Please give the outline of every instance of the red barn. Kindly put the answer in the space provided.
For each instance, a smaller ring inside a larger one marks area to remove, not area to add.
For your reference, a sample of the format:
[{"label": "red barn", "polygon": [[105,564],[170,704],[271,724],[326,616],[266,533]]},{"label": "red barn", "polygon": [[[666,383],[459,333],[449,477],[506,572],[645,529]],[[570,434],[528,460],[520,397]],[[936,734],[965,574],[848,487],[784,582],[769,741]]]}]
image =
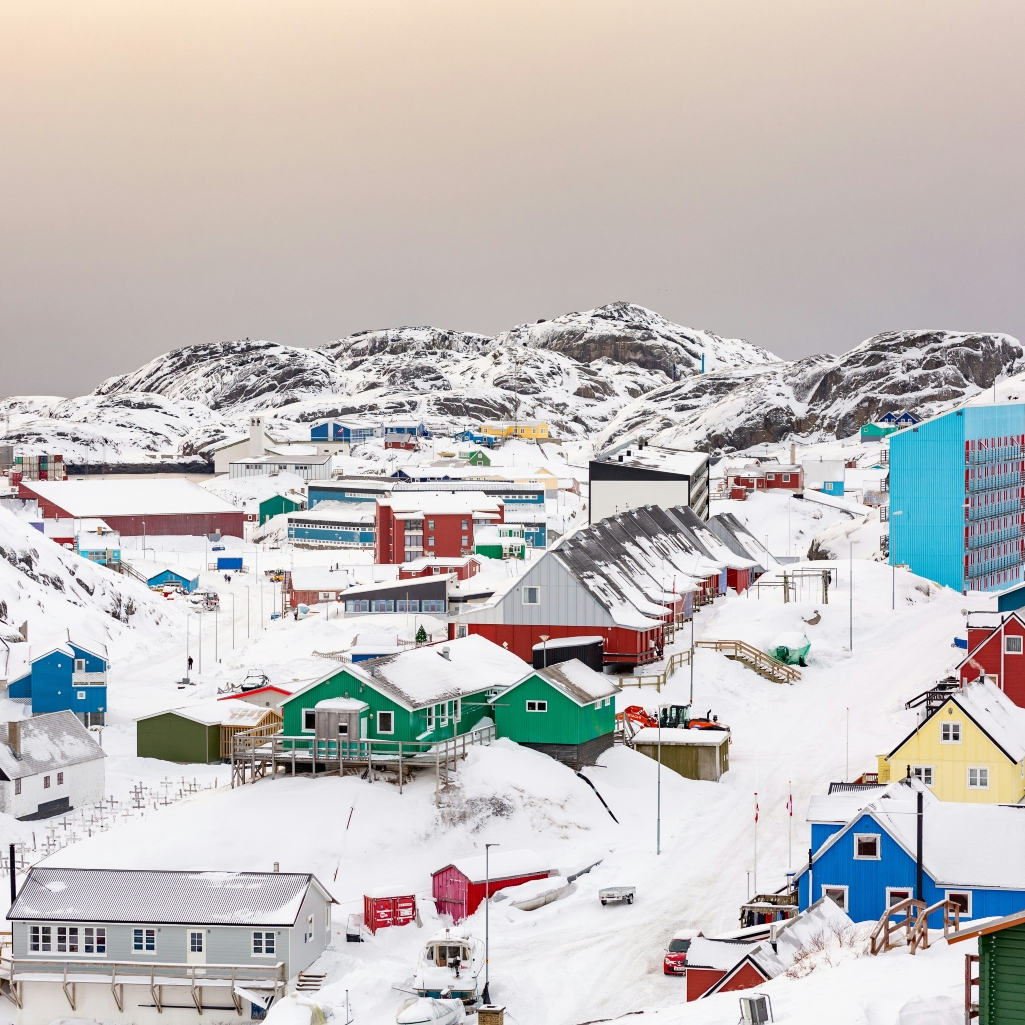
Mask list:
[{"label": "red barn", "polygon": [[[530,850],[513,851],[492,851],[487,865],[484,855],[461,859],[432,874],[432,892],[439,915],[450,915],[455,924],[474,913],[487,896],[493,896],[498,890],[538,879],[547,878],[552,874],[540,857]],[[486,884],[489,877],[490,887]]]},{"label": "red barn", "polygon": [[716,939],[696,937],[687,952],[686,999],[690,1001],[717,993],[748,989],[762,984],[779,974],[782,966],[769,947],[767,952],[761,943],[753,944],[748,941]]},{"label": "red barn", "polygon": [[1012,702],[1020,707],[1025,707],[1025,623],[1017,612],[1002,614],[972,614],[968,621],[968,653],[958,667],[958,674],[962,684],[986,677],[1002,690]]}]

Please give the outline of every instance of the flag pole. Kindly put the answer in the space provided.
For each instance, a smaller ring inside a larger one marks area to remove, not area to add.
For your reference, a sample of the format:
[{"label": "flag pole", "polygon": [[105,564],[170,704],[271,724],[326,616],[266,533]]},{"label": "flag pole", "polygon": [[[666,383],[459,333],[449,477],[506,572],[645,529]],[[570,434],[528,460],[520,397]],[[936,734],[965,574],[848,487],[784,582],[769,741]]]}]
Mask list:
[{"label": "flag pole", "polygon": [[755,792],[755,815],[754,838],[754,869],[753,873],[754,889],[753,897],[757,899],[758,892],[757,883],[757,866],[758,862],[757,841],[757,830],[759,813],[758,798],[757,792]]},{"label": "flag pole", "polygon": [[792,830],[793,808],[792,785],[792,781],[788,781],[788,870],[792,872]]}]

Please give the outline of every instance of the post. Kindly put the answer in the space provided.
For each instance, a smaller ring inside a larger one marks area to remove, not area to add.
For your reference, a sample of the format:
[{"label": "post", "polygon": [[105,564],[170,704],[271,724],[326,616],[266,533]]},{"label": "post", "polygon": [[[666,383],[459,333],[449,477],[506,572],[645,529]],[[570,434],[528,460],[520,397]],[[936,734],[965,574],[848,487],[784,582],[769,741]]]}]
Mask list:
[{"label": "post", "polygon": [[695,609],[692,596],[691,637],[690,654],[689,658],[690,664],[690,696],[689,703],[693,706],[694,694],[694,664],[695,652],[694,625]]},{"label": "post", "polygon": [[850,589],[849,604],[849,648],[853,652],[853,542],[849,543],[849,569],[850,581],[849,585]]},{"label": "post", "polygon": [[219,664],[218,643],[218,630],[219,608],[219,604],[215,609],[215,662]]},{"label": "post", "polygon": [[808,907],[814,902],[813,893],[813,849],[809,846],[808,863]]},{"label": "post", "polygon": [[656,856],[660,855],[660,820],[661,798],[661,781],[660,777],[661,763],[661,730],[662,726],[661,722],[663,706],[658,704],[657,709],[658,720],[657,751],[657,813],[656,836]]},{"label": "post", "polygon": [[187,607],[186,619],[187,637],[186,680],[186,683],[190,682],[190,671],[189,667],[191,659],[190,648],[190,620]]},{"label": "post", "polygon": [[247,641],[250,637],[250,599],[251,595],[249,585],[246,586],[247,596]]},{"label": "post", "polygon": [[235,646],[235,609],[234,592],[231,596],[232,602],[232,650]]},{"label": "post", "polygon": [[197,616],[200,617],[198,621],[199,645],[199,673],[202,674],[202,621],[201,617],[203,611],[201,606],[197,608]]},{"label": "post", "polygon": [[13,906],[17,896],[17,888],[15,858],[15,843],[9,844],[9,866],[10,886],[11,906]]},{"label": "post", "polygon": [[788,874],[792,875],[792,831],[793,809],[792,781],[788,781]]},{"label": "post", "polygon": [[485,843],[486,873],[485,916],[485,981],[482,996],[483,1003],[490,1004],[489,983],[489,922],[490,888],[489,859],[490,847],[501,845],[496,843]]},{"label": "post", "polygon": [[845,782],[850,782],[849,777],[849,707],[846,708],[846,738],[845,742],[846,746],[845,765]]},{"label": "post", "polygon": [[758,795],[755,791],[755,799],[756,803],[755,807],[754,828],[754,867],[753,871],[754,891],[754,897],[757,897],[758,892],[757,883],[757,869],[758,859],[757,836],[757,829],[759,814]]},{"label": "post", "polygon": [[924,795],[920,788],[917,793],[917,839],[916,862],[916,898],[920,901],[924,900],[923,839]]}]

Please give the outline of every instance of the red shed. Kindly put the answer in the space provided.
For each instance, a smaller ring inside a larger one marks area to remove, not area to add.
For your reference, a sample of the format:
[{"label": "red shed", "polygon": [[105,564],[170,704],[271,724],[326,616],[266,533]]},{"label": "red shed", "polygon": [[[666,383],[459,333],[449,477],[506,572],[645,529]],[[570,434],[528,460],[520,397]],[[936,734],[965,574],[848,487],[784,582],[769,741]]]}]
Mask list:
[{"label": "red shed", "polygon": [[[493,851],[490,855],[488,867],[484,855],[460,859],[432,874],[432,890],[438,914],[449,914],[454,922],[459,922],[475,912],[485,898],[501,889],[530,881],[549,877],[551,872],[540,857],[531,850]],[[489,867],[490,889],[486,885],[488,875],[485,868]]]},{"label": "red shed", "polygon": [[687,953],[686,1000],[691,1001],[715,993],[749,988],[763,983],[779,972],[780,964],[773,956],[770,948],[768,956],[758,957],[762,950],[761,944],[743,940],[731,940],[696,937]]},{"label": "red shed", "polygon": [[377,929],[394,926],[403,926],[415,921],[417,913],[415,895],[396,896],[396,887],[377,888],[364,896],[364,923],[371,933],[376,934]]}]

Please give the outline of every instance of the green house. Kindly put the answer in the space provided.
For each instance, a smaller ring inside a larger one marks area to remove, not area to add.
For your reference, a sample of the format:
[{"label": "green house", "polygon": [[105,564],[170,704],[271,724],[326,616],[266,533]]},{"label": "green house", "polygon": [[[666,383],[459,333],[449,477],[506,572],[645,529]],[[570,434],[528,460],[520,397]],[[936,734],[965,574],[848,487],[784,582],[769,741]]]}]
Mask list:
[{"label": "green house", "polygon": [[369,710],[360,717],[361,740],[398,741],[422,745],[425,749],[440,740],[470,732],[493,713],[488,699],[526,674],[530,666],[509,651],[477,634],[437,644],[418,646],[399,653],[346,666],[296,691],[282,706],[284,738],[309,742],[317,735],[317,704],[344,697],[364,702]]},{"label": "green house", "polygon": [[877,440],[885,437],[901,429],[901,425],[873,423],[867,423],[860,428],[860,436],[861,440]]},{"label": "green house", "polygon": [[613,745],[615,725],[615,695],[621,691],[614,678],[597,672],[578,660],[574,659],[540,670],[533,670],[494,698],[493,704],[498,736],[540,751],[576,768],[593,763],[602,752]]},{"label": "green house", "polygon": [[491,462],[490,457],[484,452],[480,450],[474,450],[469,452],[460,453],[459,458],[464,460],[474,467],[478,466],[491,467]]},{"label": "green house", "polygon": [[951,944],[967,939],[978,938],[978,976],[974,975],[971,962],[973,955],[968,955],[965,977],[965,1009],[977,1012],[979,1025],[1010,1025],[1014,1023],[1025,1023],[1025,983],[1022,978],[1025,971],[1025,910],[999,919],[990,919],[976,926],[961,928],[948,939]]},{"label": "green house", "polygon": [[295,498],[282,495],[273,495],[259,503],[259,522],[261,526],[271,518],[280,514],[293,512],[305,509],[305,501],[300,497]]},{"label": "green house", "polygon": [[513,558],[524,559],[526,546],[525,529],[522,524],[508,524],[500,523],[474,529],[475,553],[484,557],[499,560]]}]

